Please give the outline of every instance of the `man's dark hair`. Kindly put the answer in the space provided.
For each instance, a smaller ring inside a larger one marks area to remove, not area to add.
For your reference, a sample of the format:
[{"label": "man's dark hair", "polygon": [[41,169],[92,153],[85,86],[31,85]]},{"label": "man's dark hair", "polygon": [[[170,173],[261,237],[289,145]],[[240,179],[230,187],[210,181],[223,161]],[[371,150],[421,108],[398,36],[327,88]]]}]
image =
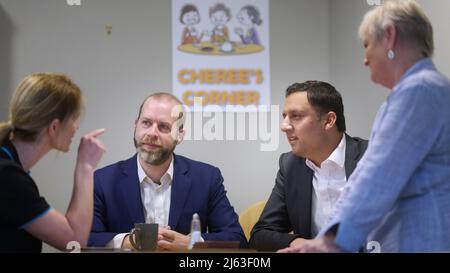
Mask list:
[{"label": "man's dark hair", "polygon": [[337,117],[336,124],[337,128],[339,132],[345,132],[346,130],[344,111],[344,108],[341,95],[331,84],[325,82],[317,81],[308,81],[301,83],[295,83],[289,86],[286,91],[286,97],[287,97],[294,93],[299,92],[307,92],[308,101],[316,110],[320,115],[331,111],[335,113]]}]

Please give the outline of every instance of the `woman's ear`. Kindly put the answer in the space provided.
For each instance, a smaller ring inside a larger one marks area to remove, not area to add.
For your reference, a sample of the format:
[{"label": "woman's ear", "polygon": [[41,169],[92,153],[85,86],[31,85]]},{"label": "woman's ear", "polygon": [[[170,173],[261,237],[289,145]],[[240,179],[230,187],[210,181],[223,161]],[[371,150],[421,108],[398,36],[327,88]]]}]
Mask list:
[{"label": "woman's ear", "polygon": [[396,43],[397,31],[394,25],[387,25],[389,26],[385,27],[385,38],[384,36],[385,41],[387,44],[388,49],[390,49],[394,50],[395,48]]},{"label": "woman's ear", "polygon": [[49,125],[47,131],[48,129],[48,134],[53,137],[56,136],[57,132],[61,126],[61,124],[60,120],[56,118],[57,119],[53,119],[51,123]]}]

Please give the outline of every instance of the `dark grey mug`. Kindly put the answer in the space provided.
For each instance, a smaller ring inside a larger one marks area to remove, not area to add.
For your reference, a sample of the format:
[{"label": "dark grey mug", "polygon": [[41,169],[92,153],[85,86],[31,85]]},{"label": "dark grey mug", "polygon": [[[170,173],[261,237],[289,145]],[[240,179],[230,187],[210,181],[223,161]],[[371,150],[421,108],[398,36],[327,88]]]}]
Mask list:
[{"label": "dark grey mug", "polygon": [[149,224],[145,223],[136,223],[134,228],[130,233],[129,238],[131,245],[137,250],[154,250],[156,249],[158,233],[158,224],[154,223]]}]

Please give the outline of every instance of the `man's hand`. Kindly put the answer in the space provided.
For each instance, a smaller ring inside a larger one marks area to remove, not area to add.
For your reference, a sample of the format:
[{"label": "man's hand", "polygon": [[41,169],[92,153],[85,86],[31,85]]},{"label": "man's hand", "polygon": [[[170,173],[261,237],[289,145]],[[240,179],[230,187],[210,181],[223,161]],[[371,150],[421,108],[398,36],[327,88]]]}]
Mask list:
[{"label": "man's hand", "polygon": [[136,250],[132,245],[129,238],[130,236],[129,234],[125,236],[122,243],[121,249],[124,250]]},{"label": "man's hand", "polygon": [[[310,253],[333,252],[343,252],[334,242],[334,235],[330,235],[326,235],[316,239],[311,240],[307,240],[299,238],[295,240],[291,243],[290,247],[276,251],[279,253]],[[294,247],[292,244],[295,242]]]},{"label": "man's hand", "polygon": [[158,249],[165,250],[187,250],[190,241],[190,237],[169,229],[165,228],[160,228],[158,232],[158,241],[157,245]]},{"label": "man's hand", "polygon": [[306,242],[307,241],[309,240],[301,238],[297,238],[291,242],[289,246],[290,247],[295,247],[300,245]]}]

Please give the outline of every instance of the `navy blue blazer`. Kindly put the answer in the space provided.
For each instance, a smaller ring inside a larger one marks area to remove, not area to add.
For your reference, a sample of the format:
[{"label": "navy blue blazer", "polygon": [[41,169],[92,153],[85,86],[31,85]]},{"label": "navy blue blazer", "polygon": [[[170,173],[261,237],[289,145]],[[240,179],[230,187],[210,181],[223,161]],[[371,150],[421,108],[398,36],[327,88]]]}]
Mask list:
[{"label": "navy blue blazer", "polygon": [[[239,241],[242,248],[246,247],[247,243],[244,233],[238,221],[238,217],[228,199],[223,184],[223,179],[219,169],[213,166],[186,158],[182,156],[174,155],[174,170],[171,191],[171,199],[169,215],[169,226],[174,230],[185,235],[190,233],[191,220],[194,213],[198,213],[201,221],[202,236],[205,240],[224,240]],[[88,246],[105,246],[116,234],[128,232],[134,227],[134,223],[144,223],[144,209],[142,204],[137,169],[137,154],[130,158],[97,170],[94,175],[94,216]]]}]

